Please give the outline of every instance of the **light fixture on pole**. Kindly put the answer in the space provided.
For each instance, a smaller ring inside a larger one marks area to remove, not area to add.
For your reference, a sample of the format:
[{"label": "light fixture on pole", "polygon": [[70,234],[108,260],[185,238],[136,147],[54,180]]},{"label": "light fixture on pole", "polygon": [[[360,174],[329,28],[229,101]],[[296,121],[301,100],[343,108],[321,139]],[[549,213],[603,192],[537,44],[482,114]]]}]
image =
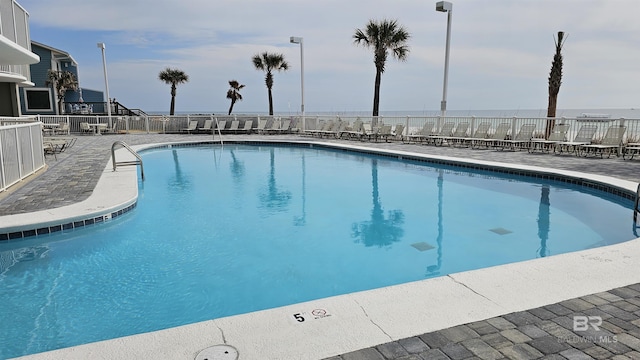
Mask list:
[{"label": "light fixture on pole", "polygon": [[112,128],[111,109],[108,81],[106,62],[105,51],[105,44],[101,42],[99,42],[98,44],[97,42],[97,47],[101,49],[103,66],[104,77],[105,83],[105,87],[107,100],[106,104],[107,108],[108,122],[110,130]]},{"label": "light fixture on pole", "polygon": [[305,117],[304,100],[304,68],[303,45],[303,37],[298,37],[290,36],[290,43],[300,44],[301,69],[301,104],[302,126],[302,132],[306,131]]},{"label": "light fixture on pole", "polygon": [[451,30],[452,8],[452,3],[445,1],[441,1],[436,3],[436,10],[440,12],[447,12],[447,24],[446,43],[445,58],[444,77],[443,92],[443,96],[441,104],[441,117],[444,118],[446,114],[447,104],[447,92],[448,80],[449,60],[450,42]]}]

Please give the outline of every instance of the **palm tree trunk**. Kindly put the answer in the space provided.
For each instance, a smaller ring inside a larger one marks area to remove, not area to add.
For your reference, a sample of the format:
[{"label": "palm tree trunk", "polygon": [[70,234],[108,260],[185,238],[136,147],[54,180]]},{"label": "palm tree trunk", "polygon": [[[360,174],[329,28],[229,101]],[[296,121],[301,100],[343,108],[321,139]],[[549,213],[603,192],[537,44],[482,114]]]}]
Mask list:
[{"label": "palm tree trunk", "polygon": [[268,92],[269,110],[269,115],[272,116],[273,114],[273,104],[272,91],[271,87],[268,87]]},{"label": "palm tree trunk", "polygon": [[[380,92],[380,88],[382,71],[380,69],[376,68],[376,74],[374,90],[373,111],[372,116],[376,117],[379,116],[379,110]],[[377,118],[373,120],[377,123]]]},{"label": "palm tree trunk", "polygon": [[552,130],[555,125],[556,110],[557,104],[557,93],[556,95],[550,94],[548,100],[548,111],[547,116],[548,118],[545,130],[545,139],[548,139],[549,135],[551,134]]},{"label": "palm tree trunk", "polygon": [[176,89],[176,85],[174,84],[172,84],[171,91],[171,100],[170,111],[170,115],[174,115],[175,111],[175,105]]},{"label": "palm tree trunk", "polygon": [[230,115],[234,106],[235,100],[232,100],[231,103],[228,113],[228,115]]}]

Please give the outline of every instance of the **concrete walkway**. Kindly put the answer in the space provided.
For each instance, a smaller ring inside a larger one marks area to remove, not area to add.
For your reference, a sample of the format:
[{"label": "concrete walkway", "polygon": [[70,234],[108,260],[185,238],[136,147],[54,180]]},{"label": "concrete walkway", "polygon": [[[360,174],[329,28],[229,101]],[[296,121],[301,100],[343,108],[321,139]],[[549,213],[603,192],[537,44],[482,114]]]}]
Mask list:
[{"label": "concrete walkway", "polygon": [[[368,348],[330,358],[336,360],[377,359],[381,360],[402,359],[547,359],[640,359],[640,283],[627,286],[558,303],[445,329]],[[47,156],[48,169],[15,189],[0,195],[0,216],[29,212],[68,205],[85,199],[90,195],[109,159],[111,143],[119,139],[131,145],[176,141],[211,140],[211,135],[111,135],[107,136],[79,136],[75,146],[55,158]],[[640,183],[640,161],[624,161],[620,158],[603,159],[597,158],[579,158],[570,155],[530,154],[526,152],[505,152],[490,150],[477,150],[394,143],[358,143],[365,146],[430,154],[548,167],[606,175]],[[226,141],[270,139],[301,140],[299,136],[292,135],[272,136],[238,135],[225,137]],[[340,142],[345,140],[324,140],[322,141]],[[312,141],[316,139],[303,138]]]}]

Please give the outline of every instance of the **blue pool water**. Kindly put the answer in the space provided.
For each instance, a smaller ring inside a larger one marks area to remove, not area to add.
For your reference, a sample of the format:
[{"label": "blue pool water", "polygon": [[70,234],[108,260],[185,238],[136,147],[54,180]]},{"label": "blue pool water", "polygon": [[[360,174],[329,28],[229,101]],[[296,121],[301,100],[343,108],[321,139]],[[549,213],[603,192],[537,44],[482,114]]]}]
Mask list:
[{"label": "blue pool water", "polygon": [[140,194],[137,209],[113,221],[43,237],[0,243],[0,358],[23,355],[347,293],[621,242],[632,239],[631,201],[555,181],[535,180],[480,171],[468,172],[451,167],[437,167],[362,154],[312,148],[230,145],[223,147],[181,147],[143,152],[146,180],[139,184]]}]

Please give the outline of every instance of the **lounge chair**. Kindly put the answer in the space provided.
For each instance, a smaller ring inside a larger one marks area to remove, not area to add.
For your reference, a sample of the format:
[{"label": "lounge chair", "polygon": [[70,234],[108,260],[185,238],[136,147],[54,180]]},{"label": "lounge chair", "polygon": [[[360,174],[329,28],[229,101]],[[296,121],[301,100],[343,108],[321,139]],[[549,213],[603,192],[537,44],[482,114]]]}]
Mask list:
[{"label": "lounge chair", "polygon": [[349,126],[349,122],[347,121],[340,120],[337,124],[335,124],[332,130],[321,134],[322,136],[327,135],[328,137],[331,136],[338,138],[341,132],[345,131]]},{"label": "lounge chair", "polygon": [[471,136],[467,137],[463,137],[458,139],[456,139],[455,143],[462,146],[463,145],[471,146],[473,149],[478,141],[483,141],[488,135],[488,133],[491,128],[491,122],[481,122]]},{"label": "lounge chair", "polygon": [[442,126],[439,132],[430,136],[429,138],[437,147],[439,141],[440,145],[442,145],[444,137],[448,137],[452,136],[454,130],[455,124],[454,122],[447,122],[442,125]]},{"label": "lounge chair", "polygon": [[270,129],[270,132],[276,134],[281,134],[289,132],[289,129],[291,124],[291,120],[290,119],[286,119],[284,120],[280,120],[277,128],[274,128]]},{"label": "lounge chair", "polygon": [[640,153],[640,143],[627,143],[624,148],[623,151],[623,160],[628,160],[626,159],[632,160],[634,156]]},{"label": "lounge chair", "polygon": [[260,119],[258,122],[258,125],[255,130],[259,134],[265,133],[266,127],[268,120],[264,120]]},{"label": "lounge chair", "polygon": [[91,132],[93,131],[89,125],[88,122],[80,122],[79,124],[81,133],[86,133]]},{"label": "lounge chair", "polygon": [[404,131],[405,126],[402,124],[396,124],[396,125],[391,134],[390,137],[395,140],[399,139],[403,139],[402,138]]},{"label": "lounge chair", "polygon": [[200,132],[207,132],[212,131],[213,121],[214,120],[208,119],[210,120],[205,120],[205,121],[202,127],[197,128],[197,131]]},{"label": "lounge chair", "polygon": [[623,138],[627,127],[619,125],[612,125],[607,130],[605,135],[600,144],[591,144],[578,146],[578,155],[585,156],[592,154],[595,156],[599,154],[601,159],[606,151],[608,158],[614,152],[617,154],[622,144]]},{"label": "lounge chair", "polygon": [[535,131],[536,125],[534,124],[523,124],[520,129],[518,133],[511,139],[500,141],[499,144],[501,150],[505,150],[507,148],[514,151],[518,148],[529,148],[529,144],[532,138]]},{"label": "lounge chair", "polygon": [[54,134],[61,135],[65,135],[69,134],[69,123],[65,122],[61,122],[58,127],[54,129]]},{"label": "lounge chair", "polygon": [[360,135],[359,136],[359,140],[364,140],[365,138],[369,138],[374,132],[375,131],[373,128],[371,123],[367,122],[362,124],[362,131]]},{"label": "lounge chair", "polygon": [[499,124],[494,133],[488,137],[482,140],[478,140],[477,143],[484,145],[487,149],[491,146],[498,146],[500,142],[505,140],[509,131],[511,128],[511,123],[507,122]]},{"label": "lounge chair", "polygon": [[247,134],[248,134],[251,132],[253,124],[253,120],[245,120],[243,127],[239,128],[238,132],[243,132]]},{"label": "lounge chair", "polygon": [[392,135],[392,126],[390,125],[383,125],[377,129],[378,130],[374,132],[369,136],[370,140],[372,137],[377,143],[378,139],[384,138],[386,143],[387,141],[388,143],[388,137]]},{"label": "lounge chair", "polygon": [[264,133],[271,134],[276,133],[279,131],[281,124],[281,120],[279,120],[273,119],[273,120],[270,127],[264,129]]},{"label": "lounge chair", "polygon": [[565,152],[578,154],[576,150],[579,146],[586,145],[590,144],[593,140],[593,138],[597,130],[597,125],[582,125],[578,132],[572,141],[564,141],[558,142],[553,145],[554,153],[561,153]]},{"label": "lounge chair", "polygon": [[187,128],[183,128],[182,131],[184,131],[188,133],[190,133],[197,130],[198,122],[197,120],[190,120]]},{"label": "lounge chair", "polygon": [[438,136],[434,138],[434,142],[439,141],[441,146],[445,140],[450,146],[454,142],[459,141],[467,136],[468,127],[470,123],[464,122],[463,123],[459,123],[456,127],[454,132],[449,136]]},{"label": "lounge chair", "polygon": [[302,127],[301,129],[302,121],[303,120],[299,119],[294,123],[292,120],[292,124],[295,124],[290,128],[290,132],[293,133],[297,133],[301,135],[303,134]]},{"label": "lounge chair", "polygon": [[225,132],[230,133],[235,133],[238,131],[239,127],[239,120],[232,120],[229,128],[225,130]]},{"label": "lounge chair", "polygon": [[326,122],[322,129],[316,132],[316,134],[320,137],[324,137],[324,135],[336,134],[337,130],[340,125],[340,121],[331,120],[327,122]]},{"label": "lounge chair", "polygon": [[425,122],[423,126],[417,133],[405,135],[402,139],[403,142],[407,143],[411,143],[412,139],[413,140],[417,142],[418,140],[421,142],[429,139],[429,136],[433,134],[434,122]]},{"label": "lounge chair", "polygon": [[225,131],[226,123],[226,121],[224,120],[218,121],[216,120],[213,130],[215,132],[221,133]]},{"label": "lounge chair", "polygon": [[350,139],[354,137],[360,137],[362,133],[362,128],[363,124],[362,120],[358,119],[354,121],[353,126],[349,127],[346,128],[339,132],[337,136],[338,138],[342,138],[344,136]]},{"label": "lounge chair", "polygon": [[566,135],[570,126],[569,124],[564,124],[556,123],[553,128],[547,139],[541,139],[533,138],[530,143],[529,152],[539,151],[544,152],[549,152],[553,147],[557,143],[566,141]]},{"label": "lounge chair", "polygon": [[333,128],[335,121],[336,120],[327,120],[329,121],[325,121],[319,129],[313,130],[311,132],[312,136],[316,136],[316,135],[321,137],[324,132],[328,131]]}]

